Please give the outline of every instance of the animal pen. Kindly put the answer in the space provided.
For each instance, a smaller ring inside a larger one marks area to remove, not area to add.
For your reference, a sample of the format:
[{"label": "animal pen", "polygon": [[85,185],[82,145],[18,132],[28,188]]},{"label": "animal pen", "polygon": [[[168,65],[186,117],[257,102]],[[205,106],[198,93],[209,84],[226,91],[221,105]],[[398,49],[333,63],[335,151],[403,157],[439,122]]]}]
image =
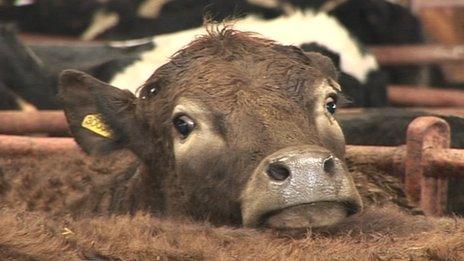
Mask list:
[{"label": "animal pen", "polygon": [[[410,200],[419,204],[424,213],[431,215],[441,216],[446,214],[448,178],[464,178],[464,149],[450,149],[450,129],[446,121],[435,117],[420,117],[410,123],[407,132],[407,144],[397,147],[375,146],[356,146],[352,145],[347,147],[347,157],[362,164],[366,163],[376,165],[381,169],[387,170],[392,176],[401,177],[405,186],[405,193]],[[13,155],[42,154],[46,155],[80,150],[72,138],[43,136],[43,134],[59,135],[64,136],[69,132],[64,114],[60,111],[44,111],[28,112],[2,111],[0,117],[0,155]],[[419,86],[392,85],[387,88],[390,103],[401,106],[417,106],[420,110],[441,114],[464,116],[464,91],[452,89],[436,88],[432,89]],[[417,45],[413,46],[384,46],[371,48],[382,65],[408,65],[415,64],[422,65],[450,63],[464,63],[464,45]],[[39,39],[51,43],[63,41],[52,38]],[[346,109],[346,111],[356,111],[360,114],[369,109]],[[36,37],[25,37],[30,41],[36,41]],[[32,134],[42,134],[43,137],[27,136]]]},{"label": "animal pen", "polygon": [[[448,207],[451,200],[449,186],[453,182],[464,182],[464,148],[452,148],[451,139],[453,133],[450,123],[439,116],[449,116],[464,117],[464,90],[448,88],[412,85],[388,84],[387,95],[390,104],[413,111],[424,112],[430,115],[417,117],[409,122],[404,134],[406,143],[396,146],[354,145],[346,144],[346,161],[361,166],[377,169],[400,181],[402,192],[410,203],[418,208],[420,212],[427,216],[445,217],[464,214],[451,212]],[[39,110],[37,111],[0,111],[0,158],[38,157],[51,159],[56,155],[81,155],[85,160],[89,157],[82,150],[70,135],[66,118],[62,110]],[[418,65],[422,66],[439,65],[461,66],[460,72],[464,72],[464,43],[456,42],[442,42],[442,43],[393,46],[369,46],[369,50],[374,54],[381,66]],[[21,39],[30,44],[63,45],[70,43],[82,46],[91,46],[102,42],[82,42],[72,37],[60,37],[44,35],[22,34]],[[411,6],[418,13],[422,13],[425,19],[431,15],[425,11],[438,6],[445,8],[449,5],[464,5],[463,1],[416,1]],[[342,117],[347,114],[362,118],[363,113],[376,111],[369,108],[343,108],[336,113]],[[143,221],[145,217],[139,216],[135,219]]]}]

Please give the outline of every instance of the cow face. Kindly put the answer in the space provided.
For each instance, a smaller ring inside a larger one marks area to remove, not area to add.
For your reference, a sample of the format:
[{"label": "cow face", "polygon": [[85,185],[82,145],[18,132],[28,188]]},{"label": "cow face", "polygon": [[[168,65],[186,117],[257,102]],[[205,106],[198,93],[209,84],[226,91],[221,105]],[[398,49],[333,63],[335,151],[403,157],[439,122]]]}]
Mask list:
[{"label": "cow face", "polygon": [[[139,98],[128,92],[117,89],[76,71],[66,71],[61,78],[61,96],[72,132],[81,146],[88,152],[99,152],[120,148],[128,148],[134,152],[148,169],[145,186],[155,186],[161,195],[159,206],[165,206],[164,211],[169,213],[180,212],[198,219],[208,219],[214,223],[242,224],[246,226],[267,226],[282,229],[331,226],[361,209],[361,200],[343,162],[344,152],[344,138],[334,116],[339,88],[333,66],[327,58],[318,54],[305,54],[298,48],[280,45],[245,33],[225,29],[199,38],[175,55],[170,62],[158,69],[140,90]],[[98,119],[93,130],[83,123],[88,115]],[[108,125],[106,129],[97,124]]]}]

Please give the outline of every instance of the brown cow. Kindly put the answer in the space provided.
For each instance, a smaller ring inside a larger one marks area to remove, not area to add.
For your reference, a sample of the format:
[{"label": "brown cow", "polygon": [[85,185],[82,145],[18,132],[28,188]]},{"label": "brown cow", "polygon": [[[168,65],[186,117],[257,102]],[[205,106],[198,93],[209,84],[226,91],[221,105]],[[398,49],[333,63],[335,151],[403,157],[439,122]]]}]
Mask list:
[{"label": "brown cow", "polygon": [[139,166],[131,166],[127,172],[86,199],[84,203],[90,210],[98,211],[104,208],[113,213],[133,213],[138,209],[166,216],[188,216],[198,220],[208,220],[215,224],[223,224],[280,228],[328,227],[361,210],[361,200],[343,161],[345,149],[344,137],[337,122],[333,116],[340,88],[336,81],[337,73],[329,59],[317,53],[306,54],[296,47],[280,45],[249,33],[240,32],[227,28],[211,29],[207,35],[200,37],[175,54],[169,62],[156,70],[140,90],[139,97],[106,84],[78,71],[65,71],[61,77],[60,95],[72,133],[82,148],[91,155],[123,148],[131,150],[140,160]]}]

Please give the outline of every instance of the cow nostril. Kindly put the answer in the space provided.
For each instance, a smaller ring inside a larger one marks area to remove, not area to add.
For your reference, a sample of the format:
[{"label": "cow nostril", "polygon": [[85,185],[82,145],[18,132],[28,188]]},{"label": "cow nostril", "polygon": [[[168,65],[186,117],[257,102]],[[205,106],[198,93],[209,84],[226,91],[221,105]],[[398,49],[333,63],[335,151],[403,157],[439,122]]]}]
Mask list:
[{"label": "cow nostril", "polygon": [[335,172],[335,162],[333,156],[330,156],[324,160],[323,165],[324,172],[333,175]]},{"label": "cow nostril", "polygon": [[284,166],[278,163],[273,163],[269,165],[266,171],[267,175],[271,178],[277,181],[282,181],[288,178],[290,174],[290,171]]}]

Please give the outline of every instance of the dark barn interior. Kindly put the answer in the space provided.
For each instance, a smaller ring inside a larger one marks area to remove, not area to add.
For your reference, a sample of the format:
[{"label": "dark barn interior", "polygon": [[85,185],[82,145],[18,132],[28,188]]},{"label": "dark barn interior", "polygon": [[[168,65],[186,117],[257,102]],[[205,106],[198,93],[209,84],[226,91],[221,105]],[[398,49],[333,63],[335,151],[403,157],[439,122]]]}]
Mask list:
[{"label": "dark barn interior", "polygon": [[0,260],[257,260],[464,260],[464,0],[80,0],[0,0]]}]

